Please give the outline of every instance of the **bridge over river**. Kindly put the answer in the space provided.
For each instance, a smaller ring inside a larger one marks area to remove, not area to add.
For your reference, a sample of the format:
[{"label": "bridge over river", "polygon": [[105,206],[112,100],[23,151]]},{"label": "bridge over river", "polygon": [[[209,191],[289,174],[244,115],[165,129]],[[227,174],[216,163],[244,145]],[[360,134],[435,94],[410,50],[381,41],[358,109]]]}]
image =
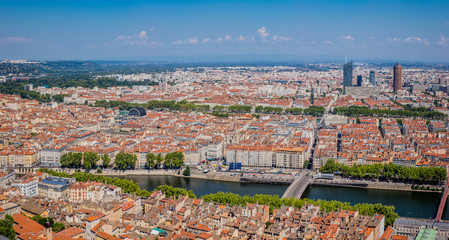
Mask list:
[{"label": "bridge over river", "polygon": [[436,216],[435,221],[440,222],[442,218],[444,208],[446,204],[449,192],[449,167],[446,168],[447,172],[447,178],[445,186],[443,190],[443,193],[440,202],[437,212]]},{"label": "bridge over river", "polygon": [[301,198],[301,197],[305,190],[311,182],[312,178],[309,173],[305,172],[302,172],[293,182],[288,188],[283,195],[282,198],[291,198],[289,197]]}]

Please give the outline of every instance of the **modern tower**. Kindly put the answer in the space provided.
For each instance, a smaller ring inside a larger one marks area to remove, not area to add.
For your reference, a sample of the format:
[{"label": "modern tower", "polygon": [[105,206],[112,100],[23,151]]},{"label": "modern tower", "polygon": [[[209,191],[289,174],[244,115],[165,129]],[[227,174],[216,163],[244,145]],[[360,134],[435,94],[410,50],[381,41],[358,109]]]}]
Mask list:
[{"label": "modern tower", "polygon": [[398,62],[394,65],[393,80],[393,91],[396,92],[402,89],[402,67]]},{"label": "modern tower", "polygon": [[352,80],[353,78],[353,65],[352,61],[345,63],[343,67],[343,85],[344,91],[345,93],[345,88],[348,86],[352,86],[353,84]]},{"label": "modern tower", "polygon": [[357,87],[361,87],[362,86],[362,82],[363,78],[362,75],[358,75],[357,78]]},{"label": "modern tower", "polygon": [[370,72],[369,77],[369,81],[371,85],[376,86],[375,72],[373,70],[371,71]]}]

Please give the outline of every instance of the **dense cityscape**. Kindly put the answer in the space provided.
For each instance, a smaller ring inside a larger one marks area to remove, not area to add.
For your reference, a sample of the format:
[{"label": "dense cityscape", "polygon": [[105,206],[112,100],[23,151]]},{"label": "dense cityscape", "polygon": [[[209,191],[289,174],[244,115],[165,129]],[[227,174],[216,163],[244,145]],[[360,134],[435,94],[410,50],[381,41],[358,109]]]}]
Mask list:
[{"label": "dense cityscape", "polygon": [[0,240],[385,240],[449,240],[449,231],[449,77],[449,1],[349,0],[237,0],[126,0],[39,0],[0,1],[0,189]]},{"label": "dense cityscape", "polygon": [[[143,69],[133,74],[92,74],[87,85],[83,87],[62,77],[54,77],[54,81],[68,86],[58,87],[41,74],[47,62],[5,61],[1,65],[3,73],[1,88],[1,135],[2,197],[3,235],[12,234],[19,239],[48,238],[123,239],[419,239],[423,235],[433,234],[437,240],[449,237],[449,225],[442,218],[446,197],[446,167],[449,156],[448,119],[448,92],[449,70],[444,67],[436,69],[425,66],[402,67],[399,63],[389,65],[355,64],[351,61],[344,64],[311,64],[296,66],[177,67],[163,71]],[[392,189],[396,191],[441,192],[441,204],[434,207],[437,212],[434,220],[415,219],[396,214],[394,206],[306,199],[302,195],[309,185],[345,188]],[[282,196],[260,194],[244,196],[216,191],[197,197],[194,191],[165,185],[150,189],[125,178],[113,177],[129,175],[159,175],[225,181],[291,185]],[[102,86],[102,80],[115,86]],[[34,67],[36,72],[26,72]]]}]

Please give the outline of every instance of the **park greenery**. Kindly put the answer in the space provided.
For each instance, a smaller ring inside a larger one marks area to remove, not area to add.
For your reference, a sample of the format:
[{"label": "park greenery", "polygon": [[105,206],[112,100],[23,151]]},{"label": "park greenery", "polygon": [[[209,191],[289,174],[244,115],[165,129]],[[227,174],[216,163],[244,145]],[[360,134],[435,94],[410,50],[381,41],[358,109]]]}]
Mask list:
[{"label": "park greenery", "polygon": [[433,119],[446,119],[447,115],[443,113],[426,108],[422,107],[418,108],[411,108],[409,107],[402,110],[374,109],[369,109],[368,107],[360,106],[351,106],[347,107],[335,107],[332,112],[339,115],[343,115],[351,117],[369,116],[378,117],[415,117]]},{"label": "park greenery", "polygon": [[339,163],[332,159],[328,159],[325,165],[320,168],[321,173],[335,173],[344,177],[356,179],[375,179],[387,181],[406,182],[408,183],[421,184],[425,183],[430,184],[437,184],[445,180],[446,180],[446,169],[441,167],[408,167],[396,165],[391,163],[387,164],[383,164],[361,165],[357,164],[353,166],[349,166]]},{"label": "park greenery", "polygon": [[[306,204],[312,204],[316,206],[320,206],[327,211],[348,210],[359,210],[360,214],[368,215],[372,216],[376,213],[385,215],[385,221],[386,225],[392,225],[398,216],[394,206],[387,206],[380,204],[358,204],[352,205],[347,202],[320,200],[303,199],[293,198],[281,198],[277,195],[257,194],[253,196],[242,196],[232,193],[218,192],[214,194],[208,194],[201,197],[204,201],[211,202],[218,204],[226,204],[236,206],[244,206],[249,203],[269,205],[271,210],[285,206],[292,206],[299,209]],[[113,185],[121,188],[123,192],[144,197],[148,197],[152,194],[146,190],[141,190],[139,186],[134,181],[127,179],[113,178],[101,175],[96,175],[84,172],[75,172],[72,176],[79,182],[95,181]],[[161,185],[154,190],[161,191],[168,197],[178,198],[180,196],[187,196],[194,199],[197,198],[193,191],[165,185]],[[42,168],[38,171],[47,173],[54,176],[65,177],[71,177],[68,173],[55,171],[51,169]]]},{"label": "park greenery", "polygon": [[16,239],[16,232],[13,227],[14,223],[14,220],[12,216],[7,214],[6,214],[4,219],[2,220],[0,220],[0,235],[2,235],[8,238],[9,239]]}]

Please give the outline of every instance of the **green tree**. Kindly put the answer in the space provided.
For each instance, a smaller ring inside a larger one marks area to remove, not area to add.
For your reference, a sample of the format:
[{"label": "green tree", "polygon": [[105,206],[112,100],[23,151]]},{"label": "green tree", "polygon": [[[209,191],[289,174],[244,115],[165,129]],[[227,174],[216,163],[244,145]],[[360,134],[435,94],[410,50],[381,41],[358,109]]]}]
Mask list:
[{"label": "green tree", "polygon": [[84,160],[83,161],[83,167],[86,169],[92,169],[96,168],[99,157],[97,153],[89,152],[85,152],[83,156]]},{"label": "green tree", "polygon": [[81,167],[81,164],[83,155],[81,152],[79,153],[68,152],[68,153],[63,154],[60,159],[61,167],[66,167],[77,168]]},{"label": "green tree", "polygon": [[307,159],[305,162],[304,160],[303,168],[306,169],[308,167],[309,163],[309,162]]},{"label": "green tree", "polygon": [[7,214],[6,216],[5,214],[5,219],[0,221],[0,234],[10,239],[15,239],[16,235],[16,233],[13,227],[14,223],[14,220],[12,216]]},{"label": "green tree", "polygon": [[65,225],[62,223],[56,222],[55,223],[53,219],[49,217],[47,218],[42,217],[39,215],[37,215],[31,218],[31,219],[37,222],[42,225],[45,225],[48,221],[52,226],[52,230],[55,232],[59,232],[65,229]]},{"label": "green tree", "polygon": [[158,153],[156,160],[157,166],[158,168],[162,166],[161,165],[164,160],[164,159],[161,153]]},{"label": "green tree", "polygon": [[104,154],[101,156],[102,164],[103,168],[107,168],[111,161],[111,160],[108,154]]},{"label": "green tree", "polygon": [[188,165],[184,171],[183,170],[183,175],[186,176],[190,176],[190,168]]},{"label": "green tree", "polygon": [[184,164],[184,155],[182,152],[174,151],[176,152],[172,152],[165,155],[165,167],[168,168],[179,168],[183,166]]},{"label": "green tree", "polygon": [[151,169],[152,167],[153,169],[156,163],[157,156],[155,154],[151,153],[147,153],[146,156],[146,166]]},{"label": "green tree", "polygon": [[117,169],[123,170],[130,169],[134,169],[137,161],[137,156],[134,154],[121,152],[117,154],[115,161],[115,165]]},{"label": "green tree", "polygon": [[54,95],[52,96],[53,100],[55,100],[57,102],[62,103],[64,101],[64,97],[68,95],[60,94],[62,95]]},{"label": "green tree", "polygon": [[72,156],[71,158],[72,153],[70,152],[68,153],[66,153],[61,156],[60,161],[61,167],[66,168],[64,167],[69,167],[71,166],[71,162]]},{"label": "green tree", "polygon": [[71,157],[71,167],[76,168],[80,168],[81,166],[82,161],[83,153],[79,152],[77,153],[73,153]]}]

